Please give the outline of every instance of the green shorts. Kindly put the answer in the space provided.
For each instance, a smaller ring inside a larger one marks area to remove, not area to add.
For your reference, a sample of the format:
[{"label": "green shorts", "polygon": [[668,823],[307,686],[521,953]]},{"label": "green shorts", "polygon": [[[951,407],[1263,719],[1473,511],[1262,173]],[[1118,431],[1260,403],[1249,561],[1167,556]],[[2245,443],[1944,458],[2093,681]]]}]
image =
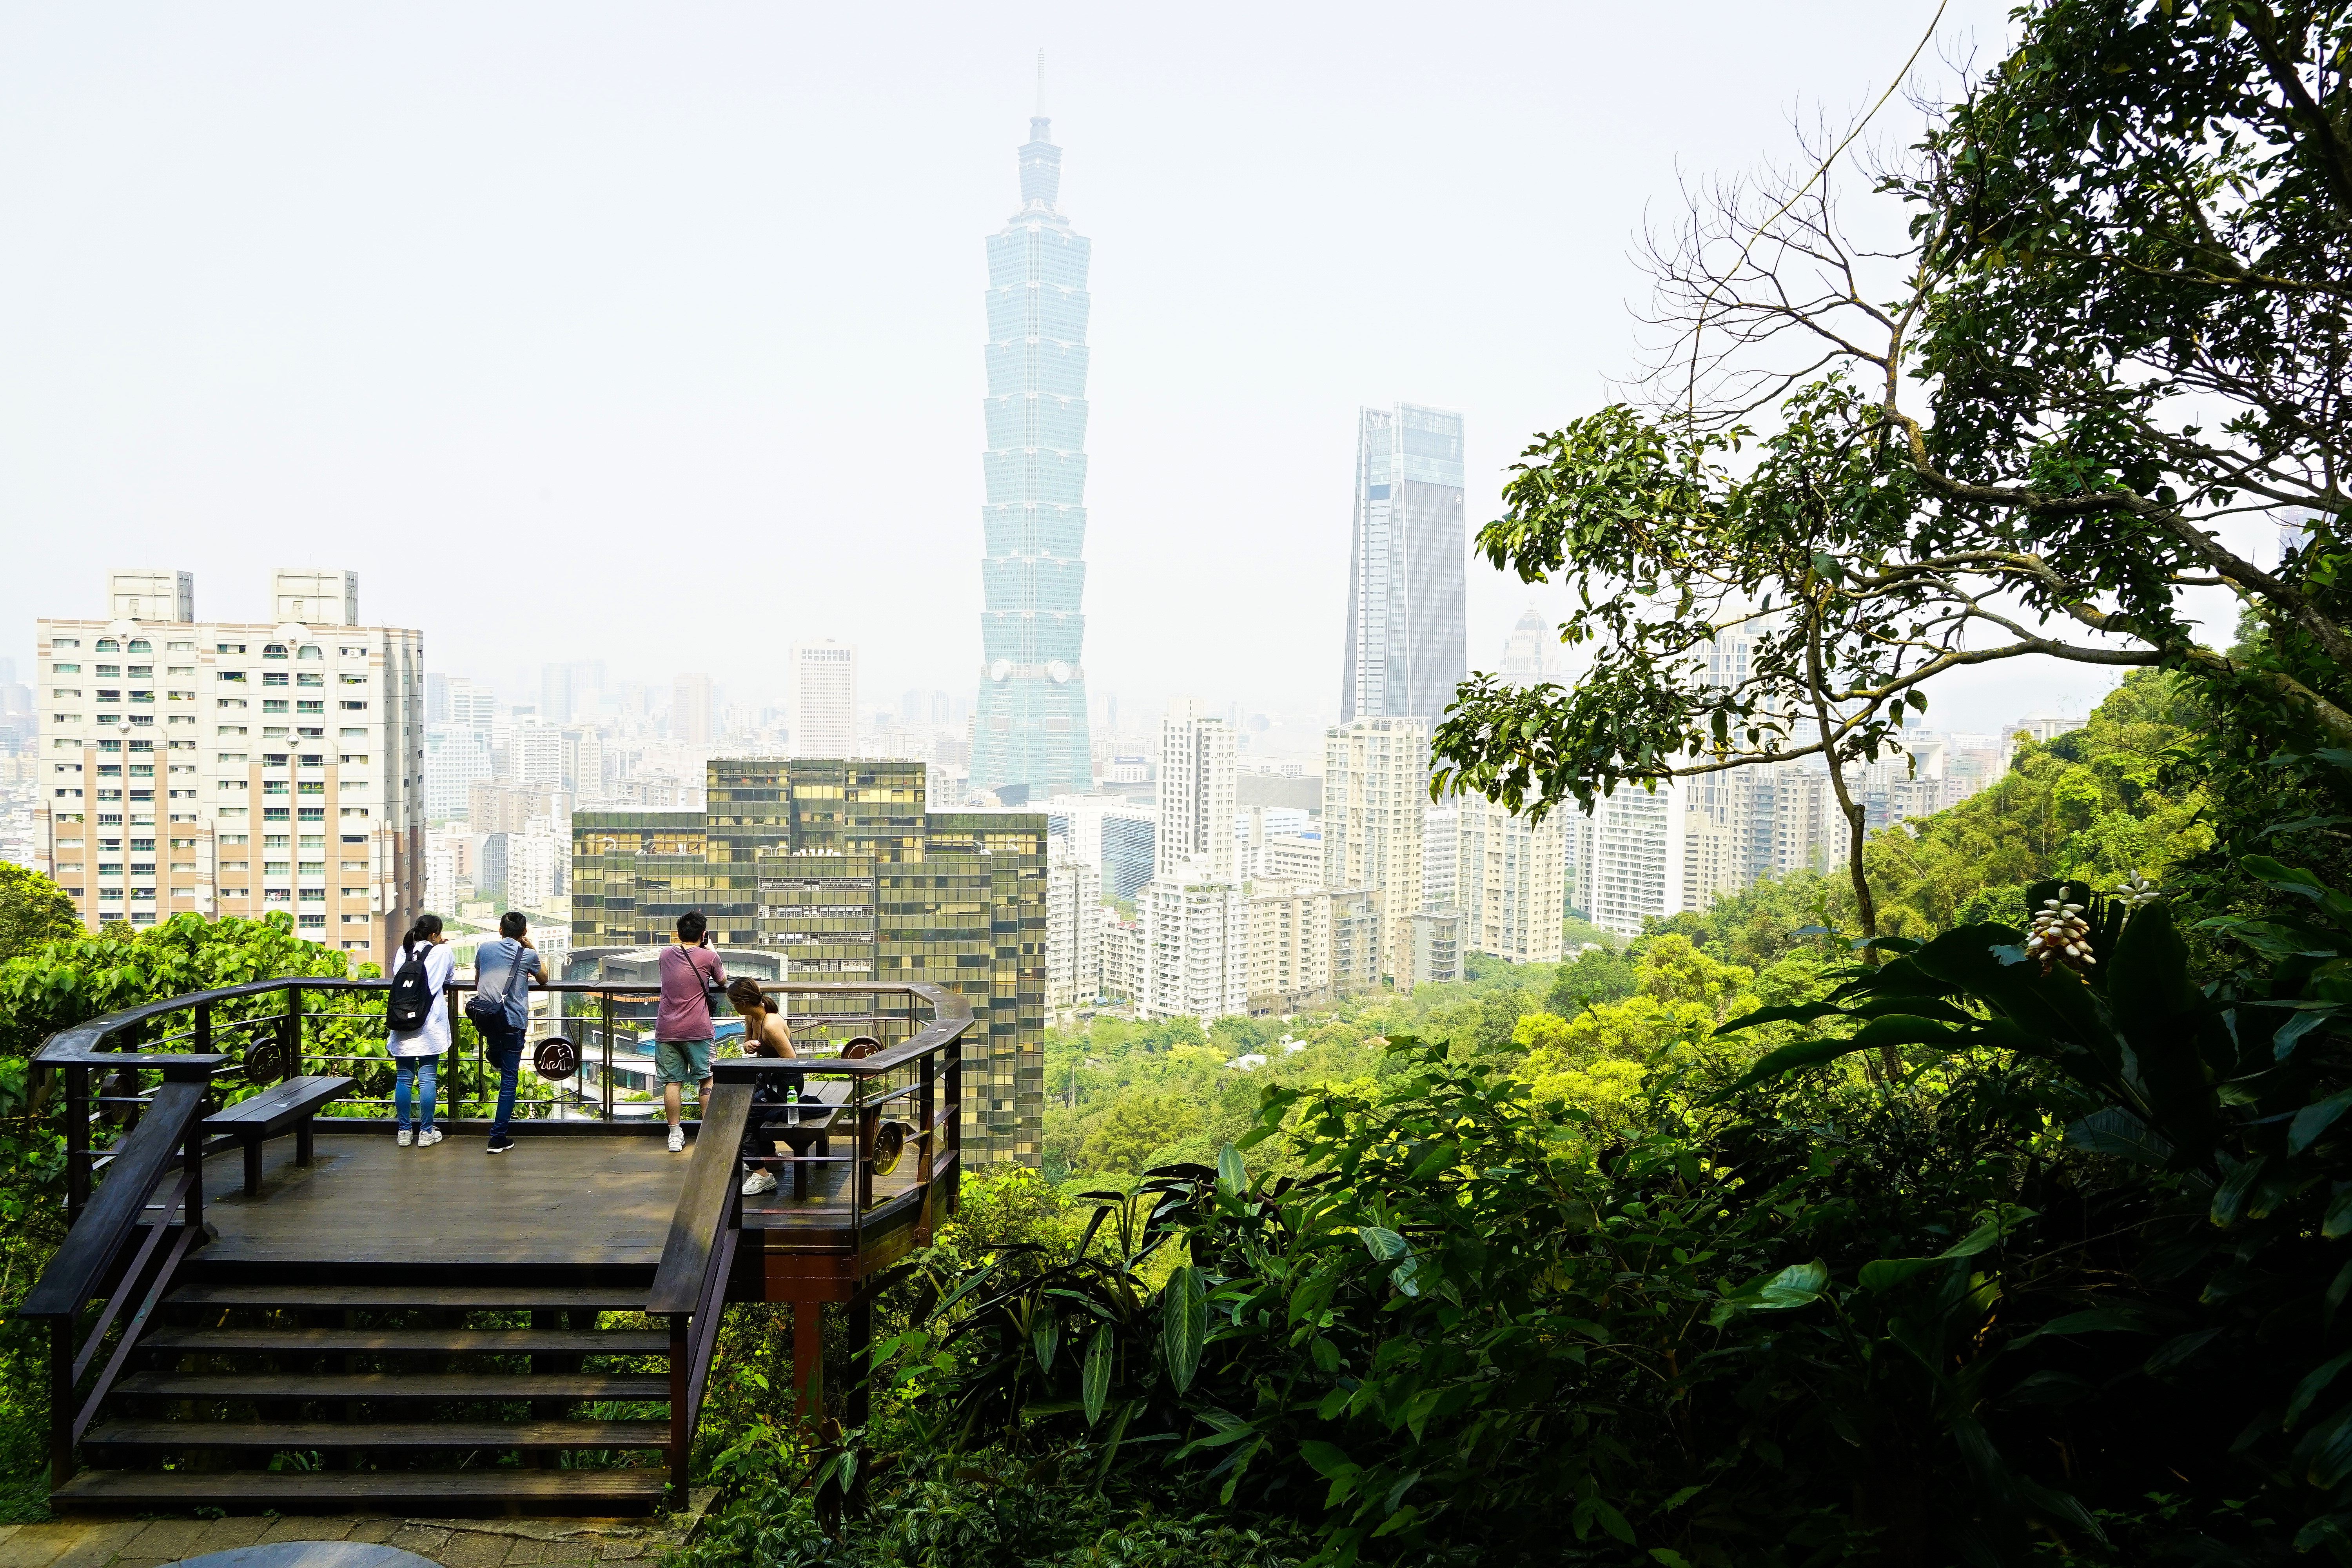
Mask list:
[{"label": "green shorts", "polygon": [[693,1041],[656,1041],[655,1057],[659,1080],[665,1084],[698,1083],[709,1078],[713,1040],[706,1038]]}]

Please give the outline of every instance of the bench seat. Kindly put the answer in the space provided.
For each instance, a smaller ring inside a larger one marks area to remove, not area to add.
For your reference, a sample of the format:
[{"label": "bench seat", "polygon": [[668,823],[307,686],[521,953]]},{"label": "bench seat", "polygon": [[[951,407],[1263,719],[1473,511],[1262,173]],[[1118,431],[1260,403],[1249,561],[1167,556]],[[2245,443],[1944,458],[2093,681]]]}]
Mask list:
[{"label": "bench seat", "polygon": [[291,1129],[297,1136],[297,1164],[310,1165],[313,1155],[313,1118],[318,1110],[345,1094],[354,1080],[342,1076],[315,1075],[289,1079],[265,1091],[207,1116],[202,1124],[205,1132],[236,1137],[243,1145],[246,1196],[257,1196],[261,1183],[262,1148],[266,1140]]}]

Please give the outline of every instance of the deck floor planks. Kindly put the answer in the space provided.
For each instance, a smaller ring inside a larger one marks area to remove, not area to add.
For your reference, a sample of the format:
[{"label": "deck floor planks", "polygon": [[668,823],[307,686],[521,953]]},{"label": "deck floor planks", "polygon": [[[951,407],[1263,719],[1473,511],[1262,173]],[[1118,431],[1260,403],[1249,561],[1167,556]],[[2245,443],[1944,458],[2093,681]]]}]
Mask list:
[{"label": "deck floor planks", "polygon": [[[205,1162],[205,1216],[219,1234],[200,1254],[206,1264],[317,1263],[653,1268],[656,1266],[693,1150],[672,1155],[658,1136],[569,1133],[535,1136],[526,1124],[516,1126],[514,1151],[489,1157],[478,1134],[454,1135],[428,1149],[399,1148],[388,1122],[382,1132],[320,1129],[313,1164],[296,1166],[290,1136],[266,1143],[262,1185],[257,1197],[242,1194],[242,1152],[228,1150]],[[847,1230],[846,1163],[813,1167],[807,1200],[792,1198],[788,1172],[777,1191],[743,1199],[745,1227],[816,1233]],[[911,1151],[894,1172],[874,1183],[877,1206],[914,1189],[917,1159]]]}]

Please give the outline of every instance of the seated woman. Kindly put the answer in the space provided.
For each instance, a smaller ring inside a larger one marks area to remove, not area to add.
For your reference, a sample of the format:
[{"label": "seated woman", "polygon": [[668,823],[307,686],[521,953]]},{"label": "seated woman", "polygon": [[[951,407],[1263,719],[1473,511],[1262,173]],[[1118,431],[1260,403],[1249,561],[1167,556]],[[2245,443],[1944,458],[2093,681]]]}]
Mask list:
[{"label": "seated woman", "polygon": [[[730,982],[726,994],[744,1023],[744,1056],[790,1059],[797,1057],[782,1014],[752,979],[739,977]],[[771,1107],[779,1109],[798,1097],[803,1074],[796,1070],[762,1073],[754,1086],[753,1102],[741,1149],[745,1158],[777,1154],[775,1142],[765,1135],[765,1124],[771,1118]],[[741,1194],[753,1195],[773,1191],[779,1184],[773,1168],[748,1168],[749,1172],[740,1187]]]}]

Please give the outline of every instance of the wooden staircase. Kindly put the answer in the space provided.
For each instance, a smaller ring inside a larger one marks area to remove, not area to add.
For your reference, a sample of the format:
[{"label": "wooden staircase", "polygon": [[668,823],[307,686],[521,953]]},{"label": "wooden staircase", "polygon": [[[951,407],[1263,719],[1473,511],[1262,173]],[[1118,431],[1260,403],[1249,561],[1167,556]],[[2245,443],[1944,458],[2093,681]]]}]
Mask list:
[{"label": "wooden staircase", "polygon": [[614,1516],[651,1512],[665,1503],[673,1336],[643,1316],[652,1276],[600,1285],[466,1282],[242,1283],[211,1278],[195,1263],[150,1317],[81,1444],[85,1468],[53,1494],[60,1510],[175,1511],[209,1504],[236,1511],[337,1512],[362,1507],[445,1515],[499,1513]]}]

